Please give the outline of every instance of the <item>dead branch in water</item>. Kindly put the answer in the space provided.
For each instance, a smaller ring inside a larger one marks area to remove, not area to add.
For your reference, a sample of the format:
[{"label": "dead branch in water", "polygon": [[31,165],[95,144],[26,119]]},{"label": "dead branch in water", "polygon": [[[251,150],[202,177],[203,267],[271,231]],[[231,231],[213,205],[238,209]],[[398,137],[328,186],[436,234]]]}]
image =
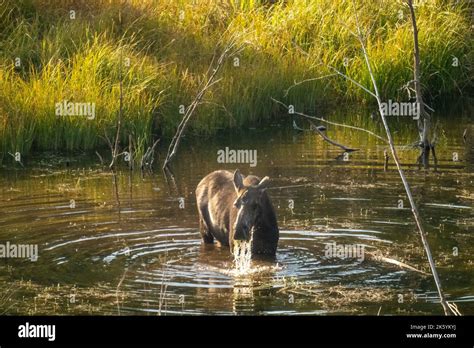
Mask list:
[{"label": "dead branch in water", "polygon": [[[315,120],[328,124],[346,128],[353,129],[355,130],[364,132],[381,140],[385,142],[389,142],[384,138],[380,136],[373,132],[363,128],[358,127],[335,122],[329,121],[323,118],[312,116],[299,112],[294,111],[294,115],[298,115],[310,120]],[[280,101],[275,99],[272,97],[270,97],[272,101],[279,104],[283,106],[288,110],[289,108],[287,105]]]},{"label": "dead branch in water", "polygon": [[[188,123],[197,107],[199,105],[207,90],[211,88],[214,84],[218,83],[221,79],[216,79],[218,73],[225,61],[226,57],[234,55],[241,50],[241,46],[232,52],[231,52],[235,47],[237,43],[235,38],[230,41],[230,42],[224,49],[219,58],[214,68],[212,68],[214,63],[215,55],[212,59],[207,72],[207,79],[203,87],[196,95],[194,99],[186,109],[185,113],[169,146],[167,154],[164,162],[163,169],[169,166],[170,162],[172,161],[176,154],[185,130],[187,127]],[[212,74],[208,74],[212,71]]]},{"label": "dead branch in water", "polygon": [[[359,150],[347,147],[341,144],[334,141],[325,135],[321,129],[325,127],[318,126],[311,120],[316,119],[320,119],[316,117],[306,115],[301,113],[296,112],[294,113],[304,117],[307,118],[310,124],[310,129],[317,133],[318,134],[326,141],[332,145],[339,147],[345,151],[346,152],[351,152]],[[287,106],[283,103],[273,98],[271,98],[273,101],[284,106],[284,107],[288,109],[288,106]],[[304,130],[298,127],[295,122],[294,123],[294,127],[299,130]],[[340,124],[337,125],[345,126],[351,128],[353,127]],[[331,122],[325,121],[329,123]]]},{"label": "dead branch in water", "polygon": [[321,131],[317,125],[316,125],[311,121],[309,121],[311,125],[311,129],[318,133],[324,140],[333,145],[339,147],[345,151],[346,152],[353,152],[358,150],[359,149],[355,149],[349,148],[332,140],[324,134],[325,133]]},{"label": "dead branch in water", "polygon": [[[418,162],[426,168],[429,166],[429,158],[430,150],[434,150],[434,144],[430,143],[429,135],[431,126],[431,116],[426,110],[422,95],[421,84],[420,54],[418,40],[418,29],[412,0],[407,0],[407,4],[409,8],[413,31],[413,41],[414,39],[413,53],[414,61],[413,66],[414,78],[413,80],[416,100],[418,107],[418,120],[417,120],[420,139],[420,146],[422,151],[419,157]],[[435,153],[434,153],[435,162],[437,162]]]},{"label": "dead branch in water", "polygon": [[419,273],[425,275],[429,275],[429,273],[427,273],[403,262],[390,258],[385,257],[382,255],[377,254],[379,253],[365,253],[368,255],[374,260],[377,261],[381,261],[395,265],[401,268],[403,268],[411,270]]},{"label": "dead branch in water", "polygon": [[154,157],[155,149],[160,140],[161,139],[157,139],[153,144],[151,147],[148,147],[145,153],[142,157],[140,163],[140,169],[142,170],[146,167],[151,168],[153,164],[154,160]]},{"label": "dead branch in water", "polygon": [[[357,149],[352,149],[334,141],[327,136],[325,135],[323,131],[327,129],[323,126],[317,126],[313,121],[309,120],[308,120],[310,124],[310,129],[312,130],[318,134],[327,142],[332,145],[339,147],[345,151],[346,152],[351,152],[359,150]],[[293,119],[293,125],[294,129],[301,131],[305,130],[297,126],[295,121]],[[275,100],[277,102],[283,105],[285,105],[284,104]]]},{"label": "dead branch in water", "polygon": [[398,157],[397,151],[394,144],[391,132],[384,114],[381,100],[378,88],[372,69],[370,61],[365,45],[359,23],[357,10],[354,1],[352,3],[354,8],[357,28],[357,37],[360,43],[366,64],[372,83],[379,110],[380,115],[387,137],[392,155],[400,176],[408,198],[415,221],[419,231],[420,235],[428,260],[438,293],[440,298],[440,302],[446,315],[456,314],[447,303],[436,268],[423,226],[421,222],[421,218],[412,195],[411,189],[406,178]]}]

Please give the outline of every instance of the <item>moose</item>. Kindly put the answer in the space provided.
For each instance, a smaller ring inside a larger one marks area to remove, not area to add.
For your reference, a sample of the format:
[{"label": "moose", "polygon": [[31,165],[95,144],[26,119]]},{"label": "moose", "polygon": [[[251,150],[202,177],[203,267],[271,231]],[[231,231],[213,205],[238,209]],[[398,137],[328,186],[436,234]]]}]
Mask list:
[{"label": "moose", "polygon": [[238,169],[234,173],[224,170],[214,171],[203,178],[197,186],[196,195],[200,226],[200,232],[204,243],[213,243],[215,238],[222,246],[229,246],[232,253],[235,240],[252,241],[251,247],[252,257],[260,255],[274,256],[276,252],[279,238],[279,231],[275,211],[266,190],[270,180],[268,175],[261,179],[253,175],[243,176]]}]

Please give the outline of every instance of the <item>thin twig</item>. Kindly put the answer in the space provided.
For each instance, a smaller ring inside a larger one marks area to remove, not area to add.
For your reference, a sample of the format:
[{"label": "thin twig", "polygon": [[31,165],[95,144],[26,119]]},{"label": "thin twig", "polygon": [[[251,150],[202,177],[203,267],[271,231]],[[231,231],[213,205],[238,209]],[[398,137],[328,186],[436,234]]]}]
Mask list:
[{"label": "thin twig", "polygon": [[188,123],[197,107],[200,103],[206,92],[210,88],[215,84],[221,81],[221,79],[215,79],[224,62],[226,57],[238,51],[231,52],[234,48],[236,44],[236,39],[233,39],[226,47],[217,61],[216,65],[213,70],[211,68],[214,58],[212,59],[210,67],[208,68],[208,72],[211,72],[206,81],[206,82],[193,101],[186,110],[184,115],[170,144],[168,150],[164,163],[163,168],[168,167],[173,158],[175,157],[183,135]]},{"label": "thin twig", "polygon": [[98,157],[100,161],[102,166],[104,165],[104,161],[102,157],[98,151],[95,151],[95,152]]},{"label": "thin twig", "polygon": [[348,76],[341,72],[337,69],[331,66],[328,66],[330,69],[334,71],[338,74],[356,85],[362,89],[366,92],[374,97],[376,97],[376,95],[371,91],[359,83]]},{"label": "thin twig", "polygon": [[323,79],[329,77],[335,76],[338,74],[329,74],[327,75],[326,75],[318,77],[306,79],[298,82],[294,81],[294,84],[288,88],[284,91],[284,97],[287,97],[289,92],[291,89],[304,83],[318,80]]},{"label": "thin twig", "polygon": [[150,167],[151,167],[154,160],[154,159],[153,155],[155,151],[155,147],[156,147],[160,140],[161,139],[157,139],[153,144],[151,147],[148,147],[145,153],[142,157],[140,163],[140,168],[143,169],[147,166]]}]

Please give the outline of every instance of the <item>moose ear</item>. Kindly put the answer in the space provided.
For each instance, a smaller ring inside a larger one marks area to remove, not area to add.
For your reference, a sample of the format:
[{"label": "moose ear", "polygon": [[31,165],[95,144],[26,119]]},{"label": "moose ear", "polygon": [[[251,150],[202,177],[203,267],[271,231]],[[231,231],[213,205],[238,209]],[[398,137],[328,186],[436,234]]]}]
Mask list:
[{"label": "moose ear", "polygon": [[259,185],[258,183],[257,188],[261,190],[265,190],[268,187],[270,179],[268,176],[265,176],[264,178],[260,180]]},{"label": "moose ear", "polygon": [[236,169],[234,173],[234,179],[233,177],[234,184],[236,191],[238,191],[243,188],[243,178],[239,170],[240,169]]}]

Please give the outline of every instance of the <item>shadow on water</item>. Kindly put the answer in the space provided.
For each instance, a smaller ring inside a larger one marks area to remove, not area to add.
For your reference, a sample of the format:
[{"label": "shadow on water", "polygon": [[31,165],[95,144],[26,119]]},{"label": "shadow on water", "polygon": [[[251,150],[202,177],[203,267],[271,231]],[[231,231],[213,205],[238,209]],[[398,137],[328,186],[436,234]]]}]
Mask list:
[{"label": "shadow on water", "polygon": [[[256,129],[207,141],[189,140],[183,145],[173,168],[174,182],[167,181],[160,171],[139,173],[125,170],[114,173],[102,170],[93,157],[75,158],[67,168],[58,156],[51,162],[42,155],[31,161],[26,169],[3,168],[0,178],[0,243],[38,244],[40,257],[35,261],[8,258],[0,261],[0,314],[101,314],[186,315],[213,314],[441,314],[433,282],[428,276],[367,257],[376,252],[429,272],[425,258],[399,177],[392,163],[384,170],[384,145],[376,139],[351,130],[328,128],[327,133],[340,142],[361,149],[345,158],[337,148],[332,147],[310,132],[297,132],[283,125],[274,125],[269,129]],[[418,170],[416,163],[417,151],[402,146],[400,155],[420,208],[447,296],[466,314],[474,314],[473,247],[473,172],[474,156],[472,135],[466,142],[462,139],[463,128],[473,129],[472,121],[448,119],[444,121],[437,151],[438,172]],[[268,191],[276,210],[281,231],[279,247],[275,260],[254,260],[250,272],[243,274],[233,274],[232,256],[226,248],[200,244],[194,190],[200,179],[210,171],[220,168],[232,170],[237,166],[245,173],[272,177],[272,187]],[[256,149],[258,154],[258,166],[216,163],[217,151],[228,146],[235,149]],[[326,251],[331,242],[337,245],[362,246],[365,254],[347,258],[328,257]],[[400,145],[408,144],[415,137],[400,124],[394,126],[396,139]],[[453,162],[453,153],[457,153],[459,160]]]}]

